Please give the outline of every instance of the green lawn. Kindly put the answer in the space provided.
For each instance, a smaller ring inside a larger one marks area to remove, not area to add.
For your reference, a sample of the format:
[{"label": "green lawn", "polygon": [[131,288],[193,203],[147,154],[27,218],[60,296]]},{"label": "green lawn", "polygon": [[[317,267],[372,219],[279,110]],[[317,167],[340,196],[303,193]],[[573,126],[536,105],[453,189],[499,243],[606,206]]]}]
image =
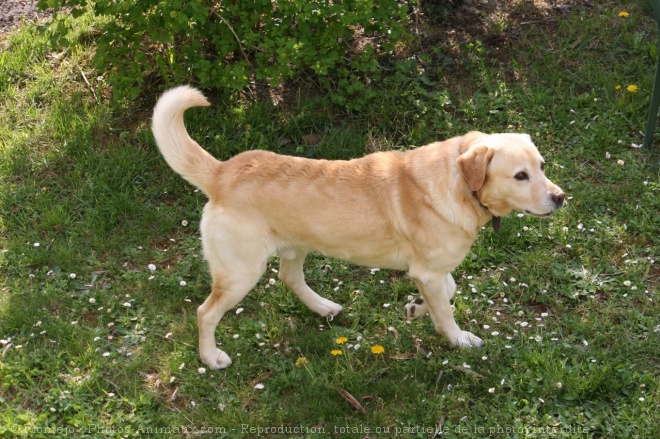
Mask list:
[{"label": "green lawn", "polygon": [[[473,39],[442,40],[424,51],[418,74],[394,73],[365,111],[347,113],[327,105],[317,96],[280,106],[216,97],[212,108],[189,110],[186,119],[191,136],[220,159],[256,148],[316,158],[351,158],[382,148],[405,149],[475,130],[529,132],[547,161],[547,174],[566,191],[569,205],[547,221],[513,215],[503,220],[499,234],[486,228],[455,275],[459,291],[454,300],[458,325],[486,340],[481,350],[453,350],[435,333],[429,317],[407,322],[402,309],[416,289],[403,273],[359,267],[316,255],[306,262],[306,276],[313,289],[345,307],[335,320],[319,319],[278,282],[274,259],[258,286],[217,328],[218,339],[235,363],[223,371],[204,370],[197,352],[196,309],[210,291],[209,278],[201,256],[198,228],[205,197],[170,170],[156,149],[148,126],[155,95],[138,102],[111,103],[100,74],[89,63],[94,24],[81,23],[79,39],[89,46],[56,53],[32,26],[1,38],[0,60],[0,437],[125,437],[174,434],[181,437],[557,437],[660,438],[660,168],[660,142],[651,150],[634,147],[642,142],[658,47],[657,27],[647,8],[634,1],[601,1],[540,14],[529,1],[490,21],[490,34],[504,34],[501,44]],[[340,390],[352,395],[364,410],[351,406]]]}]

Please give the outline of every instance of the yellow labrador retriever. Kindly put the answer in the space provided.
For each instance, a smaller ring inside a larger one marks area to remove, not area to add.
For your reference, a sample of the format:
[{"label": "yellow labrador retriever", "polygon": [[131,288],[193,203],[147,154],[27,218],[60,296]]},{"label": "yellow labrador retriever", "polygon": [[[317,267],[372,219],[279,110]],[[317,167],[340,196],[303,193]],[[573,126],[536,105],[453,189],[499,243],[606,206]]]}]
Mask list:
[{"label": "yellow labrador retriever", "polygon": [[316,160],[286,156],[259,150],[244,152],[224,162],[215,159],[190,138],[184,125],[183,112],[190,107],[209,105],[202,92],[183,85],[168,91],[160,98],[154,110],[152,128],[158,147],[169,165],[186,180],[203,191],[209,198],[201,222],[203,250],[212,276],[212,293],[198,309],[199,347],[201,358],[212,369],[225,368],[231,364],[231,358],[216,346],[215,329],[223,315],[237,304],[255,285],[265,271],[269,257],[277,253],[280,259],[279,277],[306,306],[322,316],[334,316],[343,309],[340,305],[318,295],[304,282],[303,263],[308,252],[316,252],[367,266],[407,271],[421,292],[421,298],[407,306],[406,313],[410,319],[429,312],[436,329],[454,347],[478,347],[483,343],[480,338],[459,328],[454,318],[450,303],[456,287],[451,273],[466,256],[480,229],[491,219],[503,217],[515,209],[536,217],[548,217],[564,204],[564,193],[544,175],[544,161],[527,134],[485,134],[476,132],[406,151],[379,152],[349,161]]}]

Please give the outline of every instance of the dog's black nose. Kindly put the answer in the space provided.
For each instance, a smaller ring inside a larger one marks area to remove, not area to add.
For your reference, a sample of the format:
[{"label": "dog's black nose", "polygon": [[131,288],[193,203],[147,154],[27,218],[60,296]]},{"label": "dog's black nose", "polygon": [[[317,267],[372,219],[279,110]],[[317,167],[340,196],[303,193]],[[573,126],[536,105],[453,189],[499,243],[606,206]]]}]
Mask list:
[{"label": "dog's black nose", "polygon": [[552,201],[559,207],[561,207],[563,204],[565,199],[565,195],[563,192],[559,192],[559,193],[552,194],[551,197]]}]

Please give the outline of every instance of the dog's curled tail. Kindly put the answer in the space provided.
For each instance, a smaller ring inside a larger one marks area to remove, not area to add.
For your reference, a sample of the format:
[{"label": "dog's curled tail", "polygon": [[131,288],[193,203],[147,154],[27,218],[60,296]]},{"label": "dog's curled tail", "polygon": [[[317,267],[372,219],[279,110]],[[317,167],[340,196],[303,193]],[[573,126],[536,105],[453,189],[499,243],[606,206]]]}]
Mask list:
[{"label": "dog's curled tail", "polygon": [[185,127],[183,115],[188,108],[199,106],[210,106],[209,102],[200,91],[188,86],[179,86],[165,92],[159,99],[154,109],[152,124],[152,130],[158,147],[170,167],[189,182],[203,191],[208,195],[208,187],[218,169],[220,162],[199,146],[189,135]]}]

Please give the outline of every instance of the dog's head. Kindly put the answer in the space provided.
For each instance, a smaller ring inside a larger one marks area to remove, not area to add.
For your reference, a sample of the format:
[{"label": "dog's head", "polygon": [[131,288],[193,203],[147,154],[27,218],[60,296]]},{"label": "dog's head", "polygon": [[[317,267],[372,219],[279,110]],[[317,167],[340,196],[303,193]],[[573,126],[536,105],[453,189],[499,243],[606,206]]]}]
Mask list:
[{"label": "dog's head", "polygon": [[487,134],[472,132],[463,137],[459,156],[456,161],[463,176],[481,204],[487,208],[494,216],[503,217],[515,209],[535,217],[549,217],[564,204],[565,195],[562,190],[545,176],[545,162],[528,134]]}]

